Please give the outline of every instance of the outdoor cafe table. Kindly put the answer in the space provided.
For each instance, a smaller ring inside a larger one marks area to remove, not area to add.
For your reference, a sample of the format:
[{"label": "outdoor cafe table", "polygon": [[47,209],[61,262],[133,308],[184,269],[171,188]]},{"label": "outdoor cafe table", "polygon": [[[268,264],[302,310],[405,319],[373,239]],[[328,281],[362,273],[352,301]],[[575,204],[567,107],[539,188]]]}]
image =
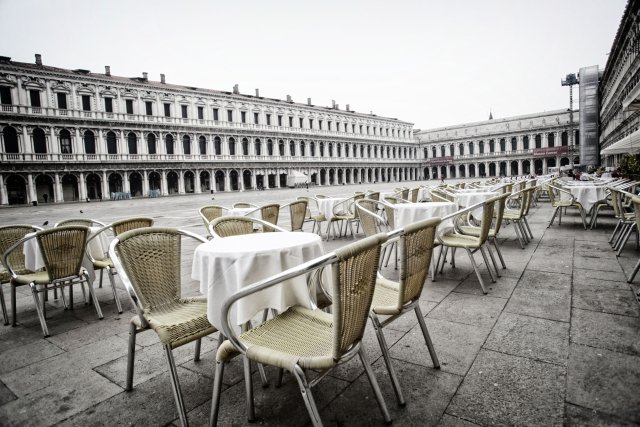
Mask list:
[{"label": "outdoor cafe table", "polygon": [[232,208],[227,211],[227,215],[232,216],[245,216],[250,213],[256,210],[258,208],[252,207],[248,207],[250,208]]},{"label": "outdoor cafe table", "polygon": [[[399,203],[393,205],[395,225],[398,228],[403,227],[421,220],[437,217],[441,218],[452,213],[455,213],[458,209],[457,204],[452,202],[427,202],[423,203]],[[442,227],[454,227],[451,218],[440,225]]]},{"label": "outdoor cafe table", "polygon": [[[463,193],[456,193],[455,195],[457,203],[461,207],[468,207],[473,205],[479,203],[483,202],[493,197],[499,196],[502,193],[496,192],[465,192]],[[472,212],[473,215],[479,215],[482,211],[481,207]]]},{"label": "outdoor cafe table", "polygon": [[347,199],[344,197],[329,197],[325,198],[317,198],[318,208],[319,210],[325,217],[329,222],[334,215],[333,213],[333,209],[335,205]]},{"label": "outdoor cafe table", "polygon": [[[25,257],[25,268],[32,271],[37,271],[45,267],[44,261],[37,239],[33,238],[26,241],[23,246],[23,253]],[[89,253],[95,259],[103,259],[109,246],[109,241],[105,233],[101,233],[100,235],[90,241],[85,251]],[[83,259],[82,265],[88,272],[91,282],[95,281],[95,272],[91,260],[86,255]],[[101,227],[90,227],[90,232],[87,237],[101,229]],[[28,235],[35,235],[34,232]]]},{"label": "outdoor cafe table", "polygon": [[[217,238],[200,245],[195,250],[192,267],[192,279],[200,281],[200,292],[208,297],[208,321],[220,330],[223,303],[232,294],[244,287],[320,256],[324,254],[321,238],[316,233],[296,232],[268,232]],[[314,309],[315,299],[310,294],[305,275],[303,275],[239,300],[232,308],[230,319],[232,325],[243,325],[264,309],[272,308],[282,312],[294,304]],[[328,283],[329,269],[324,269],[324,283]]]},{"label": "outdoor cafe table", "polygon": [[[576,201],[580,203],[586,212],[590,212],[592,208],[597,202],[606,198],[606,187],[601,185],[568,185],[563,188],[567,190],[574,196]],[[566,201],[570,199],[567,194],[561,192],[561,200]]]}]

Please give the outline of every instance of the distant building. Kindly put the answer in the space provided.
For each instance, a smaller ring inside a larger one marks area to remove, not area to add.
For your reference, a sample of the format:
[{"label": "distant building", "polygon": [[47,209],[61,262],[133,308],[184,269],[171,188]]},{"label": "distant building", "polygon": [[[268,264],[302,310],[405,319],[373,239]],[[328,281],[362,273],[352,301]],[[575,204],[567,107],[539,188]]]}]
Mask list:
[{"label": "distant building", "polygon": [[600,144],[601,164],[608,166],[616,166],[623,155],[632,153],[636,154],[640,152],[640,21],[640,1],[630,0],[627,4],[612,46],[599,87],[600,109]]},{"label": "distant building", "polygon": [[[546,174],[549,167],[579,164],[579,120],[574,116],[573,128],[570,123],[570,115],[568,110],[553,111],[505,118],[492,118],[485,121],[417,131],[416,136],[420,143],[423,160],[423,175],[426,179],[513,176],[536,174]],[[574,133],[574,146],[569,142],[572,129]]]},{"label": "distant building", "polygon": [[330,107],[314,106],[309,98],[306,103],[294,103],[289,96],[284,100],[242,94],[237,86],[230,92],[169,84],[161,73],[160,82],[149,80],[147,73],[133,78],[112,76],[108,66],[103,74],[81,69],[71,70],[44,65],[39,54],[34,64],[18,62],[0,56],[0,205],[116,198],[126,194],[136,197],[217,191],[239,191],[258,188],[275,188],[287,185],[287,175],[305,174],[311,184],[324,185],[421,180],[419,152],[413,133],[413,123],[351,111],[348,104],[342,111],[336,103]]}]

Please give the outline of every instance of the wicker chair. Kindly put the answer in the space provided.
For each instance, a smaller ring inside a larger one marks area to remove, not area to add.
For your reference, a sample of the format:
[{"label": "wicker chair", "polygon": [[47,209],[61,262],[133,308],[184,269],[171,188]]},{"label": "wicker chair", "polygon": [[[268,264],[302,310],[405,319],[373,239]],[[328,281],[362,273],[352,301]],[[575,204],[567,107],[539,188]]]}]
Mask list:
[{"label": "wicker chair", "polygon": [[[391,421],[386,405],[362,345],[362,339],[373,297],[381,244],[388,238],[385,234],[379,234],[353,243],[324,256],[303,264],[242,289],[226,300],[223,307],[223,332],[228,339],[218,349],[216,356],[216,368],[213,391],[210,426],[217,423],[224,368],[225,364],[240,354],[253,361],[274,366],[291,372],[298,383],[313,426],[323,425],[310,389],[333,368],[358,354],[361,360],[386,423]],[[262,324],[239,335],[230,325],[228,320],[230,308],[242,298],[296,276],[305,275],[314,270],[332,264],[332,285],[333,297],[332,314],[321,311],[294,306]],[[247,395],[250,421],[254,418],[252,390],[250,381],[247,388]],[[315,378],[308,380],[305,370],[321,371]]]},{"label": "wicker chair", "polygon": [[631,205],[633,199],[636,195],[623,190],[615,190],[616,198],[615,198],[618,208],[617,210],[621,213],[619,223],[622,226],[614,243],[613,248],[616,252],[616,257],[620,256],[632,232],[637,229],[636,215],[634,211],[627,212],[626,202],[628,201]]},{"label": "wicker chair", "polygon": [[303,226],[306,220],[307,216],[308,209],[306,200],[296,200],[296,201],[289,203],[285,205],[281,206],[281,209],[288,208],[290,216],[290,223],[291,231],[303,231]]},{"label": "wicker chair", "polygon": [[517,237],[522,250],[529,241],[529,236],[523,223],[523,219],[529,203],[527,199],[533,195],[531,189],[525,189],[512,194],[507,201],[507,205],[509,205],[509,200],[514,199],[520,200],[515,209],[511,209],[505,208],[503,216],[503,220],[510,221],[513,225]]},{"label": "wicker chair", "polygon": [[[366,236],[372,236],[381,232],[388,232],[393,229],[386,218],[376,213],[382,210],[384,213],[385,204],[371,199],[364,199],[356,202],[356,208],[358,211],[363,230]],[[385,254],[388,254],[386,263],[395,249],[397,251],[396,241],[394,240],[389,242],[389,244],[383,246],[381,260],[385,260]],[[378,267],[382,268],[382,261]],[[391,213],[391,218],[393,218],[393,213]]]},{"label": "wicker chair", "polygon": [[[103,318],[98,300],[94,293],[86,270],[82,267],[89,230],[87,226],[62,226],[36,232],[35,235],[26,236],[11,246],[4,254],[4,263],[11,275],[12,286],[29,285],[32,293],[44,336],[48,337],[49,333],[45,317],[44,299],[41,301],[38,295],[51,289],[60,289],[64,305],[67,306],[63,288],[78,284],[82,286],[87,283],[90,295],[95,306],[99,319]],[[45,266],[45,270],[32,273],[18,274],[11,261],[15,257],[11,254],[18,248],[22,250],[24,242],[29,239],[36,239],[38,243]]]},{"label": "wicker chair", "polygon": [[201,243],[207,242],[204,238],[189,232],[171,228],[147,227],[129,231],[117,236],[110,245],[109,254],[119,272],[137,313],[131,320],[130,327],[126,390],[132,391],[136,341],[136,334],[144,330],[152,329],[156,332],[164,348],[169,368],[174,398],[182,425],[187,425],[186,411],[178,379],[176,366],[173,357],[173,349],[195,341],[195,360],[198,361],[200,356],[201,338],[217,331],[207,320],[207,302],[206,297],[181,298],[181,247],[185,238],[192,238]]},{"label": "wicker chair", "polygon": [[[416,315],[435,369],[439,369],[440,365],[426,326],[419,304],[419,300],[428,272],[434,247],[434,239],[437,227],[441,221],[438,217],[417,222],[405,227],[400,237],[399,245],[401,254],[400,259],[399,281],[392,281],[379,274],[369,315],[375,330],[385,363],[397,398],[400,405],[405,403],[398,379],[392,364],[387,343],[382,329],[409,311],[414,311]],[[380,316],[389,316],[381,321]]]},{"label": "wicker chair", "polygon": [[[582,220],[584,229],[587,229],[586,218],[586,214],[581,204],[575,201],[575,197],[568,190],[549,184],[547,186],[550,199],[552,205],[555,209],[552,217],[549,223],[548,228],[552,225],[555,219],[556,215],[558,215],[559,225],[561,225],[562,213],[562,208],[572,207],[578,209]],[[562,200],[561,195],[565,194],[568,200]]]},{"label": "wicker chair", "polygon": [[67,219],[59,222],[54,225],[54,227],[73,225],[81,225],[89,227],[96,226],[100,227],[104,227],[105,223],[97,220],[82,218],[76,218],[72,219]]},{"label": "wicker chair", "polygon": [[418,202],[418,197],[420,189],[420,188],[417,187],[415,188],[410,189],[409,194],[409,198],[407,199],[411,202],[416,203]]},{"label": "wicker chair", "polygon": [[327,221],[325,215],[319,211],[317,199],[313,197],[301,196],[296,199],[307,201],[307,212],[305,218],[305,222],[313,222],[312,233],[321,234],[321,228],[322,222]]},{"label": "wicker chair", "polygon": [[[91,235],[86,244],[90,244],[91,240],[95,239],[101,234],[110,230],[115,237],[127,231],[135,229],[153,226],[154,222],[153,218],[147,217],[134,217],[118,220],[105,226]],[[116,304],[118,313],[123,312],[121,303],[117,291],[114,277],[117,273],[111,260],[107,253],[103,254],[100,258],[95,258],[91,252],[87,250],[87,255],[92,262],[94,270],[99,270],[100,274],[99,287],[102,288],[104,272],[106,270],[109,277],[110,283]]]},{"label": "wicker chair", "polygon": [[199,209],[199,213],[201,217],[206,228],[208,229],[209,224],[213,219],[218,218],[225,215],[228,210],[226,207],[217,205],[209,205],[203,207]]},{"label": "wicker chair", "polygon": [[[272,224],[277,226],[279,216],[280,204],[267,204],[257,209],[253,212],[259,211],[261,215],[261,219]],[[266,232],[271,231],[276,231],[272,229],[267,228],[262,230]],[[251,215],[251,213],[248,213],[247,216]]]},{"label": "wicker chair", "polygon": [[[353,238],[355,239],[355,234],[353,228],[353,223],[359,223],[359,218],[358,213],[355,207],[355,202],[364,199],[364,194],[356,194],[356,195],[334,205],[333,210],[333,216],[329,222],[327,229],[327,240],[328,240],[333,230],[332,226],[337,222],[344,224],[345,229],[343,234],[346,234],[346,228],[348,228]],[[340,230],[339,235],[343,235],[342,225],[340,225],[339,230]],[[335,230],[334,232],[334,239],[335,237]]]},{"label": "wicker chair", "polygon": [[[443,258],[441,273],[444,266],[448,249],[451,248],[455,249],[458,248],[465,249],[469,257],[484,294],[487,293],[483,280],[476,263],[471,250],[479,250],[484,260],[486,266],[491,276],[492,282],[497,281],[489,264],[487,256],[484,250],[486,240],[487,240],[493,217],[495,203],[500,199],[500,195],[487,200],[482,203],[468,207],[448,216],[441,218],[444,220],[450,217],[454,218],[469,214],[480,206],[482,206],[482,216],[479,236],[473,236],[465,235],[455,232],[438,235],[438,240],[442,247],[437,261]],[[455,266],[455,256],[452,256],[452,265]]]},{"label": "wicker chair", "polygon": [[[632,197],[632,203],[634,207],[634,212],[636,224],[636,229],[640,231],[640,197]],[[628,283],[632,283],[637,273],[640,269],[640,258],[636,264],[635,264],[634,268],[627,281]],[[637,295],[640,296],[640,290],[638,290]]]},{"label": "wicker chair", "polygon": [[[43,229],[30,225],[17,224],[15,225],[0,226],[0,253],[4,254],[9,248],[29,234]],[[0,264],[0,303],[3,313],[4,325],[8,325],[9,321],[2,287],[5,283],[9,283],[11,287],[12,317],[12,325],[16,327],[16,283],[11,283],[11,274],[4,264]],[[11,264],[15,273],[21,275],[28,274],[33,272],[26,269],[24,263],[25,261],[22,246],[21,246],[11,253],[9,261]]]},{"label": "wicker chair", "polygon": [[287,230],[262,220],[255,218],[243,216],[225,216],[215,219],[210,223],[208,228],[210,235],[214,238],[228,237],[236,235],[249,234],[254,232],[254,227],[262,228],[262,230],[277,231],[286,232]]}]

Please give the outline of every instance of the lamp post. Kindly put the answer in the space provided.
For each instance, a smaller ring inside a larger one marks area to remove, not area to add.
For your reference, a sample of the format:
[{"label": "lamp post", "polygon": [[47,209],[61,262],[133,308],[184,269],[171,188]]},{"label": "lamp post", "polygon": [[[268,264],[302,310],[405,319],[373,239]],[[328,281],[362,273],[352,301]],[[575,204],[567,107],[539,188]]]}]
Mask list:
[{"label": "lamp post", "polygon": [[572,73],[566,75],[565,79],[561,79],[561,86],[569,86],[569,99],[570,103],[569,116],[569,127],[570,137],[569,141],[570,149],[569,151],[571,156],[570,161],[573,169],[574,161],[573,162],[574,157],[573,155],[574,143],[574,133],[573,126],[574,128],[573,115],[573,86],[579,83],[579,78],[576,74]]}]

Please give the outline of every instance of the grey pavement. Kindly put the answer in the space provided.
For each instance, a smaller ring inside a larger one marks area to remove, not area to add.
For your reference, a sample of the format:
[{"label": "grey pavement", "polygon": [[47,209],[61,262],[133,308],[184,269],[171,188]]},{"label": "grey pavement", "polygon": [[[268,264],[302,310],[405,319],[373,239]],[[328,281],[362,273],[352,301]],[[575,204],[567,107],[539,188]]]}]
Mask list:
[{"label": "grey pavement", "polygon": [[[480,266],[489,292],[483,295],[466,253],[458,251],[455,270],[448,264],[434,282],[428,279],[421,298],[421,307],[442,367],[434,370],[414,314],[410,313],[384,330],[407,403],[398,407],[372,327],[367,328],[364,343],[395,425],[637,425],[640,421],[640,306],[634,294],[640,285],[625,282],[639,255],[632,238],[618,259],[607,241],[616,221],[608,213],[600,219],[596,230],[584,230],[576,213],[563,214],[562,224],[546,228],[553,211],[547,202],[539,202],[528,217],[535,238],[522,250],[510,225],[504,225],[500,240],[507,267],[495,283],[491,283],[484,264]],[[99,321],[92,306],[85,306],[78,293],[74,310],[64,310],[61,300],[48,299],[47,308],[50,338],[43,338],[30,291],[25,287],[17,288],[18,327],[0,326],[0,425],[73,426],[100,425],[179,425],[162,347],[152,331],[138,335],[133,392],[124,392],[128,329],[133,310],[120,279],[116,279],[125,312],[118,315],[109,286],[96,288],[105,318]],[[197,209],[206,204],[229,205],[235,201],[284,203],[307,193],[306,189],[283,189],[255,192],[190,195],[151,199],[0,208],[0,223],[52,224],[69,217],[90,217],[106,222],[129,216],[152,215],[157,225],[178,227],[207,235]],[[332,371],[313,391],[325,425],[377,425],[384,424],[364,372],[357,358]],[[191,425],[205,425],[209,419],[217,335],[203,339],[202,360],[194,363],[192,343],[174,351]],[[280,388],[274,386],[276,371],[266,368],[272,384],[262,389],[256,370],[254,376],[257,423],[267,425],[310,425],[296,381],[288,374]],[[244,388],[241,362],[235,359],[225,371],[219,425],[246,425]],[[394,184],[310,188],[308,194],[349,194],[363,189],[393,190]],[[182,264],[186,294],[198,294],[199,284],[190,279],[190,259]],[[326,252],[353,241],[349,237],[324,242]],[[391,263],[381,272],[392,279],[398,276]]]}]

